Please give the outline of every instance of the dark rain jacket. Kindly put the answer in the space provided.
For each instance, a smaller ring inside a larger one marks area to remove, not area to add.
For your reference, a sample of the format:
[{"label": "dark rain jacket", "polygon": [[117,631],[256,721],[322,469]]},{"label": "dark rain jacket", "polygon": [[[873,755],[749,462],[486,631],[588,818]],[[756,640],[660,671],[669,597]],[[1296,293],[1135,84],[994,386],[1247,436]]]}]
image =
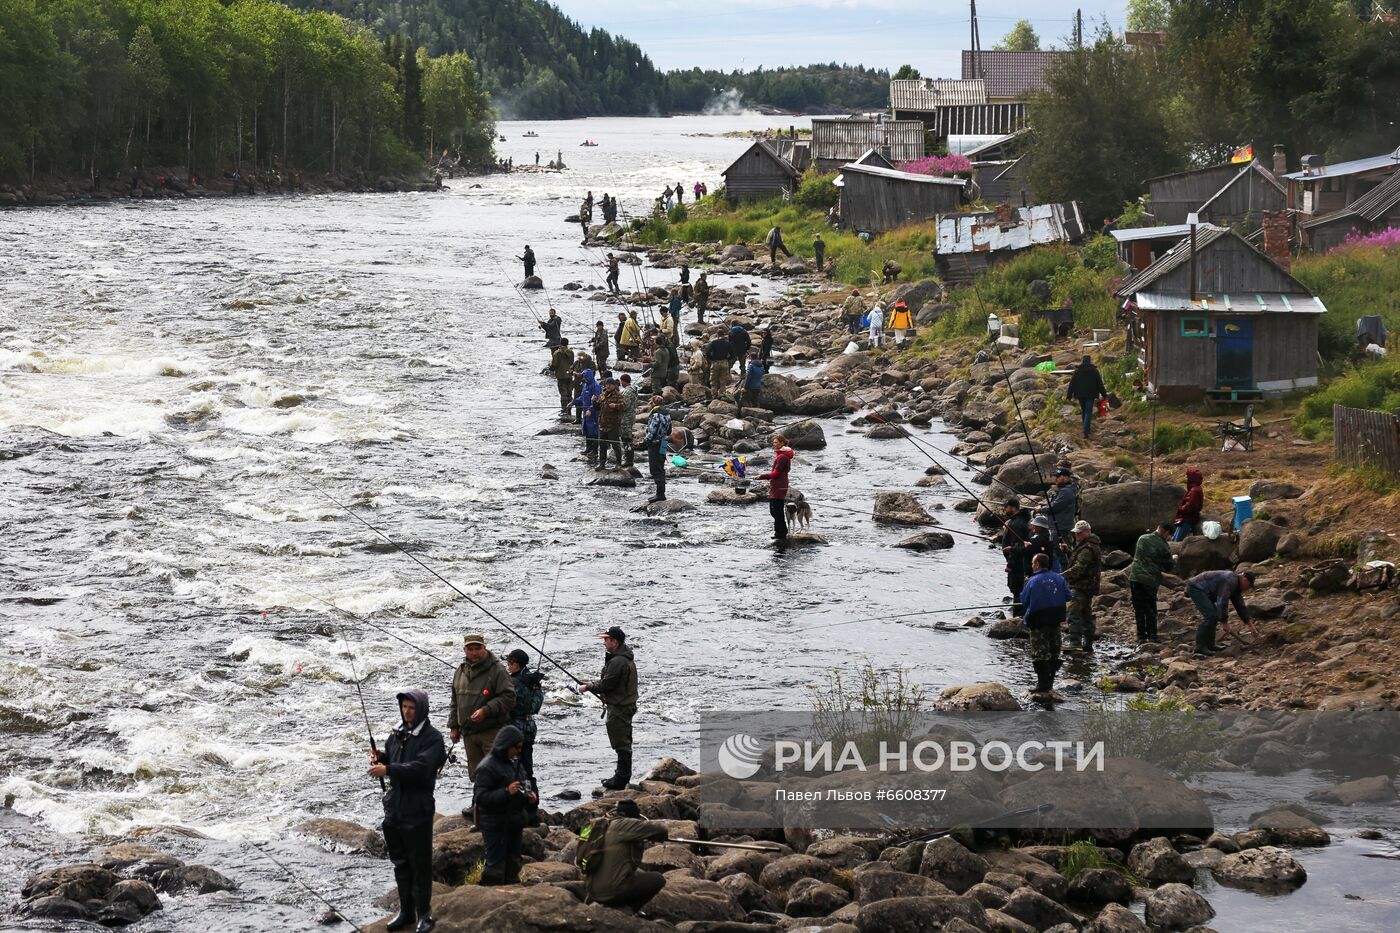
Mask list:
[{"label": "dark rain jacket", "polygon": [[710,295],[710,286],[706,277],[703,274],[697,281],[694,290],[694,294],[697,305],[704,307]]},{"label": "dark rain jacket", "polygon": [[[470,734],[489,731],[507,723],[515,703],[515,693],[505,666],[488,650],[483,659],[475,664],[464,661],[457,669],[452,684],[452,705],[449,712],[448,727]],[[485,714],[479,722],[472,722],[470,717],[477,709],[485,709]]]},{"label": "dark rain jacket", "polygon": [[[487,830],[519,829],[525,827],[530,804],[526,794],[532,787],[521,761],[506,756],[511,747],[523,743],[524,738],[517,727],[506,725],[496,734],[490,753],[478,764],[473,787],[473,804],[478,825]],[[521,782],[521,791],[513,795],[509,791],[510,783]]]},{"label": "dark rain jacket", "polygon": [[544,331],[547,342],[550,346],[556,346],[561,338],[562,319],[556,317],[552,319],[548,318],[539,322],[539,327]]},{"label": "dark rain jacket", "polygon": [[610,707],[625,708],[635,708],[638,700],[637,672],[631,648],[624,643],[614,652],[606,652],[604,666],[598,679],[589,686],[589,691]]},{"label": "dark rain jacket", "polygon": [[1241,577],[1232,570],[1205,571],[1192,577],[1186,582],[1188,595],[1193,591],[1203,593],[1215,604],[1217,621],[1224,622],[1228,617],[1229,605],[1233,605],[1241,621],[1249,622],[1249,615],[1241,585]]},{"label": "dark rain jacket", "polygon": [[1023,574],[1028,577],[1033,573],[1032,562],[1036,554],[1044,553],[1053,561],[1055,556],[1055,549],[1048,530],[1040,527],[1030,526],[1031,535],[1023,548]]},{"label": "dark rain jacket", "polygon": [[752,339],[746,330],[741,325],[733,325],[729,332],[729,342],[731,349],[731,357],[736,360],[744,358],[752,346]]},{"label": "dark rain jacket", "polygon": [[1081,362],[1076,368],[1070,379],[1067,389],[1067,397],[1081,401],[1092,401],[1108,395],[1100,372],[1092,362],[1088,363]]},{"label": "dark rain jacket", "polygon": [[721,337],[715,339],[708,344],[705,350],[705,359],[711,363],[728,361],[734,358],[731,340],[727,337]]},{"label": "dark rain jacket", "polygon": [[534,717],[542,707],[544,699],[544,691],[541,684],[542,673],[531,671],[527,665],[510,675],[515,695],[515,701],[511,716],[511,725],[518,729],[526,736],[526,740],[532,742],[536,731]]},{"label": "dark rain jacket", "polygon": [[1176,514],[1176,521],[1193,527],[1199,522],[1203,506],[1203,478],[1200,470],[1193,468],[1189,468],[1186,473],[1187,485],[1186,491],[1178,506]]},{"label": "dark rain jacket", "polygon": [[1173,567],[1171,553],[1167,543],[1157,532],[1149,532],[1139,537],[1135,547],[1134,557],[1129,574],[1130,583],[1156,588],[1160,587],[1162,573],[1171,571]]},{"label": "dark rain jacket", "polygon": [[1001,538],[1001,549],[1005,557],[1008,567],[1019,570],[1024,574],[1029,563],[1026,554],[1027,545],[1031,538],[1030,523],[1031,515],[1028,509],[1022,508],[1009,519],[1003,518],[1004,528]]},{"label": "dark rain jacket", "polygon": [[416,718],[411,727],[402,722],[391,732],[378,756],[379,762],[388,766],[389,788],[383,799],[385,821],[402,828],[412,828],[431,824],[436,813],[434,794],[436,776],[446,760],[443,736],[429,721],[429,698],[425,691],[414,689],[398,694],[399,700],[412,699],[416,705]]},{"label": "dark rain jacket", "polygon": [[641,862],[644,843],[648,841],[665,841],[668,837],[667,828],[661,823],[642,819],[615,818],[608,824],[601,853],[591,858],[598,859],[587,876],[586,889],[588,898],[605,904],[611,901],[626,898],[630,884]]},{"label": "dark rain jacket", "polygon": [[1070,539],[1076,519],[1078,492],[1078,486],[1072,481],[1055,487],[1050,502],[1040,509],[1041,513],[1047,515],[1055,529],[1059,540],[1066,541]]},{"label": "dark rain jacket", "polygon": [[1097,535],[1090,534],[1084,541],[1076,544],[1071,555],[1069,565],[1063,575],[1066,581],[1076,595],[1097,595],[1100,591],[1100,583],[1102,567],[1102,555],[1101,542]]},{"label": "dark rain jacket", "polygon": [[599,330],[595,330],[591,343],[594,355],[599,361],[605,360],[609,353],[609,337],[606,331]]}]

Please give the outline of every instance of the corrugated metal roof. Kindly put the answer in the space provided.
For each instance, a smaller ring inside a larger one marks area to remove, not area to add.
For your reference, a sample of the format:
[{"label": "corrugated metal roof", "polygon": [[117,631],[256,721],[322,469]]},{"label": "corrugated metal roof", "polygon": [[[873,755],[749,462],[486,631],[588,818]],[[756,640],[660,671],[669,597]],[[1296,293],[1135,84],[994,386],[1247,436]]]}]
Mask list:
[{"label": "corrugated metal roof", "polygon": [[902,181],[961,187],[965,187],[967,183],[965,179],[950,178],[907,172],[886,168],[876,165],[849,163],[842,167],[842,173],[853,172],[884,177]]},{"label": "corrugated metal roof", "polygon": [[1021,249],[1040,244],[1072,241],[1083,235],[1085,228],[1077,202],[1065,202],[1020,208],[1015,211],[1016,220],[1008,224],[999,223],[994,213],[946,215],[938,219],[938,242],[936,253],[945,255]]},{"label": "corrugated metal roof", "polygon": [[1221,295],[1199,298],[1193,301],[1187,296],[1176,293],[1137,292],[1134,301],[1140,309],[1146,311],[1198,311],[1214,313],[1245,314],[1280,313],[1319,314],[1328,311],[1320,298],[1313,296],[1277,293],[1253,293],[1237,295]]},{"label": "corrugated metal roof", "polygon": [[1358,198],[1345,208],[1305,221],[1300,225],[1306,229],[1350,217],[1361,217],[1373,223],[1400,202],[1400,171],[1392,174],[1370,191]]},{"label": "corrugated metal roof", "polygon": [[1062,51],[981,51],[977,52],[978,75],[973,72],[971,51],[963,50],[961,54],[961,74],[964,79],[985,78],[987,97],[1024,100],[1031,94],[1046,89],[1049,75],[1055,65],[1070,53]]},{"label": "corrugated metal roof", "polygon": [[[1115,293],[1118,297],[1128,297],[1149,290],[1151,286],[1166,274],[1179,268],[1189,262],[1191,254],[1191,243],[1189,239],[1184,239],[1150,265],[1122,283]],[[1264,261],[1272,264],[1273,260],[1238,234],[1227,228],[1211,226],[1198,226],[1196,237],[1196,252],[1200,253],[1221,237],[1233,237],[1248,246]],[[1310,290],[1285,270],[1281,270],[1297,287],[1297,294],[1311,296]]]},{"label": "corrugated metal roof", "polygon": [[1286,174],[1285,179],[1307,182],[1329,177],[1342,176],[1361,173],[1387,167],[1400,167],[1400,147],[1397,147],[1394,151],[1371,157],[1326,165],[1306,172],[1302,171]]},{"label": "corrugated metal roof", "polygon": [[[1115,230],[1110,233],[1118,242],[1130,242],[1140,240],[1165,239],[1188,236],[1190,231],[1190,225],[1182,224]],[[1214,225],[1206,224],[1197,225],[1198,232],[1207,229],[1217,229]]]},{"label": "corrugated metal roof", "polygon": [[942,106],[971,105],[985,104],[987,100],[987,90],[984,82],[979,80],[935,79],[912,79],[908,80],[891,80],[890,85],[890,105],[892,111],[908,111],[931,112]]}]

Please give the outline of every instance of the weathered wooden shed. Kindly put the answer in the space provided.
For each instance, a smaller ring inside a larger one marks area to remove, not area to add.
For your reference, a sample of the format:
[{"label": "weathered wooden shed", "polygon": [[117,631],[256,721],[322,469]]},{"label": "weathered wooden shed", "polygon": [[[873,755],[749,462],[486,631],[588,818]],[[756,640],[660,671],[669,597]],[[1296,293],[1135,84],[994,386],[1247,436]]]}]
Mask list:
[{"label": "weathered wooden shed", "polygon": [[1273,396],[1318,384],[1318,317],[1327,310],[1320,300],[1286,270],[1230,229],[1196,228],[1194,262],[1190,236],[1144,270],[1126,281],[1117,292],[1141,325],[1144,340],[1143,361],[1148,382],[1165,401],[1193,401],[1205,396],[1238,401]]},{"label": "weathered wooden shed", "polygon": [[923,123],[917,120],[892,120],[850,117],[846,118],[814,119],[812,123],[811,158],[819,172],[825,173],[839,170],[844,165],[852,162],[871,149],[876,150],[893,162],[907,162],[922,158],[925,153],[925,136]]},{"label": "weathered wooden shed", "polygon": [[951,135],[990,135],[1011,133],[1026,126],[1026,105],[1024,101],[989,102],[983,80],[929,79],[891,80],[890,89],[890,111],[896,121],[919,121],[928,133],[939,139],[945,139]]},{"label": "weathered wooden shed", "polygon": [[837,180],[840,189],[840,213],[843,226],[857,232],[879,233],[911,223],[930,220],[940,214],[955,211],[959,206],[966,184],[965,180],[904,172],[873,164],[850,163],[844,166]]},{"label": "weathered wooden shed", "polygon": [[[1119,259],[1134,272],[1143,271],[1173,248],[1189,235],[1190,227],[1185,224],[1137,228],[1115,229],[1110,234],[1117,243]],[[1207,225],[1200,225],[1198,231],[1205,229]]]},{"label": "weathered wooden shed", "polygon": [[1029,129],[1024,129],[998,138],[963,153],[972,163],[974,182],[982,200],[989,204],[1006,204],[1015,207],[1027,207],[1034,203],[1034,193],[1029,182],[1028,162],[1023,158],[1029,141]]},{"label": "weathered wooden shed", "polygon": [[1324,165],[1317,156],[1303,156],[1304,167],[1301,171],[1284,175],[1283,179],[1289,184],[1289,207],[1309,215],[1319,216],[1345,208],[1365,195],[1388,177],[1400,171],[1400,146],[1394,151],[1371,157]]},{"label": "weathered wooden shed", "polygon": [[726,197],[732,200],[753,200],[789,194],[795,189],[800,173],[766,141],[760,140],[755,142],[722,173],[725,180]]},{"label": "weathered wooden shed", "polygon": [[1400,226],[1400,172],[1397,172],[1347,206],[1339,210],[1306,220],[1300,224],[1301,235],[1305,246],[1315,252],[1325,252],[1341,245],[1351,233],[1366,234]]},{"label": "weathered wooden shed", "polygon": [[1226,163],[1152,178],[1145,182],[1150,198],[1150,209],[1160,225],[1184,224],[1189,213],[1196,212],[1200,221],[1224,226],[1237,225],[1253,231],[1261,225],[1263,212],[1283,210],[1287,202],[1286,186],[1257,159],[1243,164]]}]

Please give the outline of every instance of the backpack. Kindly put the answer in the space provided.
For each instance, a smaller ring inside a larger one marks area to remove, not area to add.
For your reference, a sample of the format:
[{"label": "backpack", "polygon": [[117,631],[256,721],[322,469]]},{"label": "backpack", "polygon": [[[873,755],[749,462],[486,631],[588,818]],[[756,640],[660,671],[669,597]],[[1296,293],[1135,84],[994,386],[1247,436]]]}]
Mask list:
[{"label": "backpack", "polygon": [[581,874],[586,876],[597,870],[606,840],[606,833],[612,819],[608,817],[596,817],[580,832],[575,857],[575,863]]}]

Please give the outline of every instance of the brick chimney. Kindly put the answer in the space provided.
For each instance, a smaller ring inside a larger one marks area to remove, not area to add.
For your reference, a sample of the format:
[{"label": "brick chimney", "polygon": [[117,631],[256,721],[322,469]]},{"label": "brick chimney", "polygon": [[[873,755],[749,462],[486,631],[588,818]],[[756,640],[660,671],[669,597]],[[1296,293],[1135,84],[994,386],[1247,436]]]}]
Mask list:
[{"label": "brick chimney", "polygon": [[1286,211],[1265,211],[1262,218],[1263,244],[1263,252],[1286,271],[1291,270],[1290,233],[1290,222]]},{"label": "brick chimney", "polygon": [[1273,148],[1272,168],[1273,172],[1277,177],[1287,173],[1287,162],[1286,151],[1283,144],[1275,144]]}]

